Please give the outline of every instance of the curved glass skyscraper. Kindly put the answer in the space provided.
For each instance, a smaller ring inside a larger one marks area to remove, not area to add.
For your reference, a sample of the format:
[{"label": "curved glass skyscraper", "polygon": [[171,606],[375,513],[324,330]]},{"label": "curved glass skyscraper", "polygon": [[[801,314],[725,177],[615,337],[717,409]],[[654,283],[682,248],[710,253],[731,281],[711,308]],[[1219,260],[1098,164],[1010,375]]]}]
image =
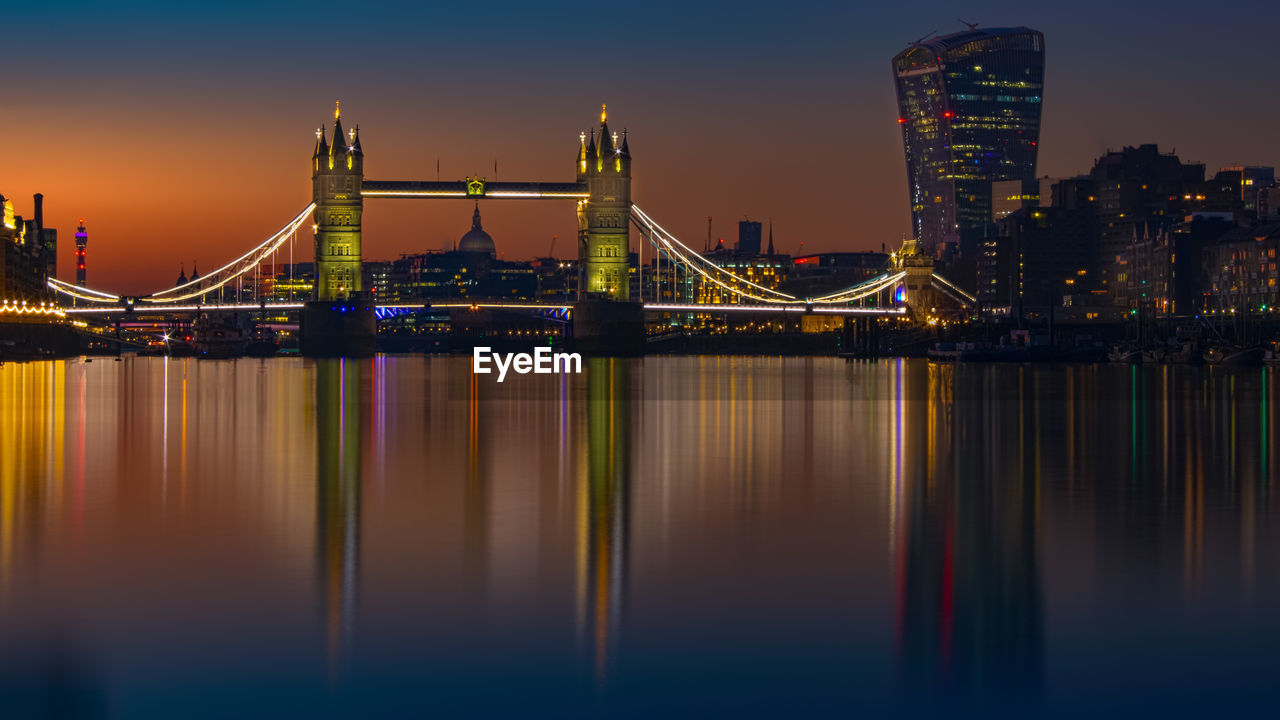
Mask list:
[{"label": "curved glass skyscraper", "polygon": [[914,235],[931,255],[959,244],[962,256],[968,253],[992,219],[991,181],[1035,179],[1039,137],[1044,66],[1043,33],[1025,27],[972,30],[916,42],[892,59],[905,150]]}]

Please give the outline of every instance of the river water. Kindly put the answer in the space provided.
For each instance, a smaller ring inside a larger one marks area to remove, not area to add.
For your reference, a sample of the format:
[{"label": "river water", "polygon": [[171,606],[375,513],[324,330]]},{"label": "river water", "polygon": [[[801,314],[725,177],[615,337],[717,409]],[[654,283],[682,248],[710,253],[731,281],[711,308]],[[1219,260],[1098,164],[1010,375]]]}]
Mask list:
[{"label": "river water", "polygon": [[968,716],[1192,715],[1275,711],[1280,671],[1280,503],[1277,499],[1275,369],[1066,365],[938,365],[919,360],[852,362],[819,358],[669,357],[586,361],[582,375],[472,376],[468,358],[382,357],[366,361],[126,359],[0,365],[0,716],[145,717],[387,717]]}]

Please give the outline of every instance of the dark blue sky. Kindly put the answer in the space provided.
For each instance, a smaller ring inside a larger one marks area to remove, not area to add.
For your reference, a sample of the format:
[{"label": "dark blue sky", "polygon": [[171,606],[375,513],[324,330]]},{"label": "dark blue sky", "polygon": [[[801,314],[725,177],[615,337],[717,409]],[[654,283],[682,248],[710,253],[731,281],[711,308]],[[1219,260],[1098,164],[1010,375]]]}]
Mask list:
[{"label": "dark blue sky", "polygon": [[[371,179],[434,178],[437,157],[446,178],[476,173],[508,179],[569,179],[578,135],[608,101],[613,128],[628,127],[635,161],[635,201],[694,245],[705,236],[707,215],[715,217],[715,234],[732,241],[740,218],[774,219],[781,250],[856,250],[896,243],[909,228],[904,166],[888,61],[905,43],[935,30],[943,34],[963,29],[956,17],[987,26],[1028,25],[1046,34],[1047,66],[1040,172],[1053,175],[1082,173],[1104,149],[1151,141],[1209,165],[1279,163],[1276,30],[1280,14],[1275,2],[970,3],[921,2],[863,9],[848,3],[662,2],[613,5],[598,3],[221,3],[198,7],[127,3],[20,4],[6,10],[5,96],[0,123],[15,150],[0,168],[0,191],[29,213],[29,193],[43,191],[52,223],[69,232],[78,216],[89,220],[94,283],[123,290],[147,290],[196,257],[211,265],[262,239],[309,200],[308,161],[316,124],[330,122],[333,99],[343,99],[345,122],[360,123]],[[470,226],[468,206],[385,202],[368,207],[366,256],[381,257],[449,244]],[[553,234],[571,238],[575,222],[569,206],[487,203],[484,222],[509,259],[544,254]],[[557,254],[569,252],[573,243],[560,239]]]}]

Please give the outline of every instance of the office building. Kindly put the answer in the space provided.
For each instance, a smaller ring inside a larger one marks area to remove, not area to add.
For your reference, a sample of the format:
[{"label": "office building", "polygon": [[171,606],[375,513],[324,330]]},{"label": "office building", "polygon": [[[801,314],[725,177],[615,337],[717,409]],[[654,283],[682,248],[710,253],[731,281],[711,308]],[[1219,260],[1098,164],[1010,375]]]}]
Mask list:
[{"label": "office building", "polygon": [[1280,186],[1274,185],[1259,190],[1257,201],[1257,211],[1259,220],[1264,221],[1272,221],[1280,218]]},{"label": "office building", "polygon": [[1239,199],[1241,210],[1249,215],[1251,219],[1259,219],[1258,208],[1259,192],[1263,189],[1275,186],[1275,172],[1273,167],[1265,166],[1237,166],[1222,167],[1215,178],[1220,189]]},{"label": "office building", "polygon": [[1204,285],[1203,311],[1218,313],[1234,311],[1240,313],[1258,314],[1273,311],[1280,303],[1280,272],[1277,255],[1280,250],[1280,223],[1269,223],[1246,228],[1233,228],[1203,250],[1202,268]]},{"label": "office building", "polygon": [[761,253],[762,247],[762,224],[756,221],[744,220],[738,222],[739,232],[737,250],[740,254],[757,255]]},{"label": "office building", "polygon": [[1205,166],[1201,163],[1185,163],[1175,154],[1161,152],[1156,144],[1144,144],[1136,147],[1128,146],[1119,151],[1109,151],[1098,159],[1087,177],[1088,182],[1076,186],[1086,191],[1097,212],[1099,237],[1094,265],[1096,271],[1093,288],[1109,295],[1114,303],[1123,305],[1128,279],[1126,252],[1131,243],[1142,241],[1144,235],[1165,231],[1188,214],[1215,209],[1210,200],[1205,181]]},{"label": "office building", "polygon": [[785,275],[785,281],[781,285],[782,290],[797,297],[815,297],[857,285],[885,272],[889,262],[888,254],[881,252],[836,252],[799,256],[790,261],[791,268]]},{"label": "office building", "polygon": [[1055,178],[1043,177],[1031,180],[1016,180],[996,181],[992,183],[992,220],[997,221],[1022,208],[1052,205],[1052,188],[1059,180]]},{"label": "office building", "polygon": [[942,37],[922,39],[896,55],[893,64],[906,162],[913,231],[925,254],[944,257],[957,251],[974,253],[992,221],[992,181],[1035,179],[1040,126],[1044,71],[1044,40],[1042,32],[1023,27],[970,30]]},{"label": "office building", "polygon": [[1117,306],[1142,313],[1144,317],[1190,316],[1200,311],[1201,304],[1202,259],[1204,251],[1236,228],[1234,215],[1229,212],[1196,212],[1171,225],[1156,220],[1143,229],[1141,235],[1132,242],[1125,253],[1125,282]]},{"label": "office building", "polygon": [[1021,315],[1027,307],[1061,306],[1064,295],[1078,294],[1088,281],[1088,265],[1093,256],[1097,222],[1089,211],[1033,206],[1013,212],[998,222],[998,232],[985,241],[978,269],[978,299],[981,306],[998,314]]}]

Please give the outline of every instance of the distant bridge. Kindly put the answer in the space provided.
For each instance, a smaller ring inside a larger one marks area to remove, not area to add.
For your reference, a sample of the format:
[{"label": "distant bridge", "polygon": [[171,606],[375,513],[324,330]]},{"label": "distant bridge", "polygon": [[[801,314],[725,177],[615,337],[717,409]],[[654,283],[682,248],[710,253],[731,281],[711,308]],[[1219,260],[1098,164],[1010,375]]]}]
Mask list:
[{"label": "distant bridge", "polygon": [[[703,313],[743,313],[792,314],[819,313],[831,315],[896,317],[907,313],[906,307],[861,307],[846,305],[807,304],[803,303],[789,304],[643,303],[645,312],[665,313],[674,312]],[[106,316],[121,314],[156,315],[184,315],[205,312],[251,312],[300,311],[305,303],[297,302],[228,303],[168,305],[142,305],[128,302],[122,303],[65,308],[64,312],[69,315]],[[555,312],[568,319],[572,313],[573,305],[552,303],[479,301],[473,302],[449,300],[437,303],[397,303],[379,304],[375,306],[379,313],[383,317],[401,313],[393,312],[437,309],[460,310],[472,309],[488,309]]]}]

